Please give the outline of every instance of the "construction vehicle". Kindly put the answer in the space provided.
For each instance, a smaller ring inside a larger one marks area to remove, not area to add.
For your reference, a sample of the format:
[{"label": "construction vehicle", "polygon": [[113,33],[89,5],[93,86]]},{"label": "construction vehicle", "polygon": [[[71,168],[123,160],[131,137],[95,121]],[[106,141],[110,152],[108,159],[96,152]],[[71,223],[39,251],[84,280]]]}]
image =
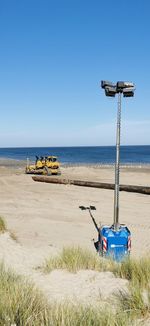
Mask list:
[{"label": "construction vehicle", "polygon": [[40,157],[36,156],[36,159],[34,164],[30,165],[29,163],[29,159],[27,159],[27,163],[25,171],[26,174],[34,174],[51,175],[56,175],[60,174],[60,164],[58,161],[56,156],[42,156]]}]

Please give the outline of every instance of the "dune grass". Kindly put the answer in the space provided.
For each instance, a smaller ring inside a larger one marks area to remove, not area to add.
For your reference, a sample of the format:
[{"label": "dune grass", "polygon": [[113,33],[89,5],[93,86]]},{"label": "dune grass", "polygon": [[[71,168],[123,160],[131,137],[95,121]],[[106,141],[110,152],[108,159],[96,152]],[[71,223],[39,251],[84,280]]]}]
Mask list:
[{"label": "dune grass", "polygon": [[[11,271],[5,269],[3,264],[0,263],[0,326],[9,326],[13,324],[17,326],[71,326],[100,326],[122,326],[139,325],[139,320],[144,320],[150,316],[150,289],[147,285],[143,293],[143,288],[138,286],[136,282],[134,286],[132,281],[129,282],[129,292],[121,292],[116,296],[117,300],[117,308],[108,306],[108,305],[102,308],[100,301],[95,307],[90,306],[86,306],[76,302],[74,305],[68,302],[60,304],[57,303],[49,304],[41,292],[35,288],[35,286],[22,277],[15,274]],[[97,268],[101,268],[97,265],[97,258],[91,265]],[[84,265],[77,263],[79,264],[74,266],[82,266]],[[87,268],[90,265],[86,264]],[[71,271],[72,269],[73,263],[71,266]],[[103,266],[105,269],[106,265]]]},{"label": "dune grass", "polygon": [[43,264],[42,269],[45,273],[48,273],[55,269],[65,269],[69,271],[70,272],[76,273],[78,270],[87,269],[99,271],[104,271],[108,270],[110,271],[114,269],[116,264],[113,261],[109,260],[105,260],[99,257],[97,253],[93,253],[87,249],[84,249],[80,247],[65,247],[59,255],[55,257],[49,257],[51,258],[45,260]]},{"label": "dune grass", "polygon": [[49,325],[49,317],[48,319],[49,311],[48,306],[45,299],[42,295],[33,285],[28,282],[23,278],[15,274],[11,271],[5,269],[3,264],[1,262],[0,267],[0,322],[0,326],[9,326],[13,324],[20,326],[27,325],[25,326],[34,325],[40,326],[43,325]]},{"label": "dune grass", "polygon": [[14,231],[12,231],[8,229],[4,218],[0,216],[0,234],[5,232],[9,232],[10,237],[15,241],[18,241],[17,237]]},{"label": "dune grass", "polygon": [[144,257],[136,259],[134,258],[129,258],[125,260],[121,263],[116,263],[109,259],[105,259],[98,256],[98,254],[92,252],[87,249],[84,249],[80,247],[65,247],[59,255],[55,257],[51,257],[45,260],[43,264],[42,269],[45,273],[48,273],[55,269],[65,269],[69,271],[74,273],[82,269],[86,270],[87,269],[99,271],[109,271],[113,272],[115,276],[129,280],[133,285],[137,285],[142,288],[146,287],[150,280],[150,257]]},{"label": "dune grass", "polygon": [[[118,309],[115,311],[108,306],[102,307],[100,302],[96,307],[82,305],[79,303],[72,304],[67,302],[60,304],[56,303],[48,304],[46,300],[41,293],[32,284],[28,282],[22,277],[18,276],[11,271],[5,269],[3,264],[0,264],[0,280],[1,278],[0,287],[0,326],[8,326],[12,325],[21,326],[78,326],[125,326],[138,325],[136,321],[136,317],[140,318],[148,315],[148,306],[141,301],[141,305],[139,305],[138,315],[136,312],[137,307],[133,300],[133,296],[129,297],[127,295],[119,294],[118,299]],[[132,298],[131,305],[128,298]]]},{"label": "dune grass", "polygon": [[55,305],[51,306],[51,317],[52,325],[57,326],[131,326],[133,319],[131,321],[130,316],[129,316],[125,313],[123,311],[119,310],[115,312],[111,309],[107,307],[106,307],[102,309],[101,306],[96,306],[98,307],[94,308],[91,306],[86,307],[80,304],[75,305],[64,303],[66,304]]},{"label": "dune grass", "polygon": [[113,271],[115,275],[128,280],[132,283],[133,286],[137,286],[143,288],[147,287],[150,281],[150,257],[140,257],[142,258],[134,259],[136,258],[131,258],[124,261],[120,264],[116,265],[114,265],[114,269]]},{"label": "dune grass", "polygon": [[3,217],[0,216],[0,233],[3,233],[7,231],[6,223]]},{"label": "dune grass", "polygon": [[[99,271],[109,271],[113,272],[115,276],[129,280],[129,286],[127,292],[120,291],[120,293],[116,296],[118,304],[118,309],[115,317],[111,310],[107,311],[106,318],[107,322],[105,324],[105,315],[103,311],[102,315],[103,321],[100,325],[135,325],[140,325],[136,322],[137,319],[150,318],[150,257],[144,257],[137,259],[129,258],[118,264],[113,261],[104,259],[100,257],[96,254],[92,253],[88,250],[77,247],[71,247],[67,248],[64,248],[61,253],[57,256],[46,260],[42,267],[43,271],[47,273],[55,269],[65,269],[71,272],[76,272],[82,269],[89,269]],[[109,321],[108,316],[111,316]],[[92,326],[96,324],[91,323]]]},{"label": "dune grass", "polygon": [[28,282],[23,277],[15,275],[12,271],[4,269],[4,264],[0,263],[0,280],[1,278],[0,287],[0,326],[8,326],[12,325],[21,326],[77,326],[81,325],[84,326],[119,326],[128,325],[127,321],[129,320],[128,316],[122,314],[121,310],[116,316],[113,311],[107,308],[102,310],[100,306],[95,308],[91,307],[86,307],[81,304],[69,304],[65,303],[61,304],[54,303],[49,305],[41,293],[34,286],[34,285]]},{"label": "dune grass", "polygon": [[149,317],[150,319],[150,290],[149,285],[145,291],[144,291],[137,285],[130,284],[129,287],[129,291],[127,292],[120,292],[118,296],[118,301],[120,308],[120,310],[126,312],[127,315],[130,316],[130,319],[145,318]]}]

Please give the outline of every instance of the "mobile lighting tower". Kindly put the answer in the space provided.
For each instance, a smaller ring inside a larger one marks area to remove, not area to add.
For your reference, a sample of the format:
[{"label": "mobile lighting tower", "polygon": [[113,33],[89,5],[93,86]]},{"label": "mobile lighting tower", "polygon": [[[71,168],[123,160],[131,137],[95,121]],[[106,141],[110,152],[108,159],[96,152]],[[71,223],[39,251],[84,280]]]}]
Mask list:
[{"label": "mobile lighting tower", "polygon": [[121,102],[122,94],[124,98],[125,97],[133,97],[134,95],[135,87],[133,83],[127,82],[119,81],[115,84],[111,82],[102,80],[101,82],[101,86],[105,91],[105,95],[111,97],[115,97],[116,94],[118,94],[118,100],[117,121],[116,144],[116,152],[115,175],[115,180],[114,203],[114,220],[112,226],[104,226],[98,227],[98,226],[92,214],[92,210],[96,210],[95,206],[83,207],[85,206],[79,206],[83,210],[89,210],[90,215],[96,228],[98,232],[98,240],[94,243],[97,250],[100,255],[104,257],[108,257],[113,259],[118,262],[122,261],[124,259],[129,256],[131,248],[131,234],[128,228],[124,225],[119,223],[119,181],[120,159],[120,138],[121,116]]},{"label": "mobile lighting tower", "polygon": [[105,95],[111,97],[115,97],[116,94],[118,94],[118,100],[117,121],[116,144],[116,152],[115,175],[115,179],[114,202],[114,220],[112,226],[104,226],[99,229],[99,252],[104,256],[108,257],[108,256],[112,257],[115,261],[120,261],[130,254],[131,246],[131,234],[127,226],[119,224],[119,182],[120,160],[120,138],[121,116],[121,102],[122,94],[124,98],[125,97],[133,97],[135,88],[133,83],[127,82],[119,81],[115,84],[107,81],[101,80],[101,86],[105,91]]}]

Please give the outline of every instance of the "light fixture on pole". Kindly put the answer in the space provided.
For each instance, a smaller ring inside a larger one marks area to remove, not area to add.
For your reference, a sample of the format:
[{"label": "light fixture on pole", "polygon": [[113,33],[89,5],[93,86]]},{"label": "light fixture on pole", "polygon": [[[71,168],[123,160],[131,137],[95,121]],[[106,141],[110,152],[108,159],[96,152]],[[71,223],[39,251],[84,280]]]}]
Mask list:
[{"label": "light fixture on pole", "polygon": [[100,251],[101,255],[110,256],[117,261],[121,260],[127,255],[129,255],[131,247],[131,234],[128,228],[124,226],[119,223],[119,182],[120,160],[120,138],[121,116],[121,100],[122,96],[125,97],[133,97],[134,95],[135,87],[133,83],[129,82],[119,81],[115,84],[111,82],[102,80],[101,82],[101,86],[105,91],[105,95],[111,97],[115,97],[116,94],[118,94],[118,100],[117,121],[116,144],[116,152],[115,175],[115,180],[114,203],[114,219],[112,227],[107,226],[101,228],[99,232]]}]

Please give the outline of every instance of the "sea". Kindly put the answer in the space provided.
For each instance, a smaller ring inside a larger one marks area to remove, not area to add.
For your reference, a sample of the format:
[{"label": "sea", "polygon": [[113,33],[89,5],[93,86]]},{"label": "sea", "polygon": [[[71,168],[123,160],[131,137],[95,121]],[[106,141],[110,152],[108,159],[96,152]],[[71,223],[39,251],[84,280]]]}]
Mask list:
[{"label": "sea", "polygon": [[[87,147],[38,147],[6,148],[0,148],[0,159],[26,160],[28,157],[31,161],[35,161],[35,156],[46,156],[51,155],[58,156],[59,161],[64,164],[72,165],[85,164],[91,164],[110,165],[114,164],[116,155],[116,150],[115,146],[89,146],[91,147],[85,146]],[[150,165],[150,145],[138,146],[120,146],[120,158],[121,164],[126,165],[136,165],[140,166],[145,165]]]}]

